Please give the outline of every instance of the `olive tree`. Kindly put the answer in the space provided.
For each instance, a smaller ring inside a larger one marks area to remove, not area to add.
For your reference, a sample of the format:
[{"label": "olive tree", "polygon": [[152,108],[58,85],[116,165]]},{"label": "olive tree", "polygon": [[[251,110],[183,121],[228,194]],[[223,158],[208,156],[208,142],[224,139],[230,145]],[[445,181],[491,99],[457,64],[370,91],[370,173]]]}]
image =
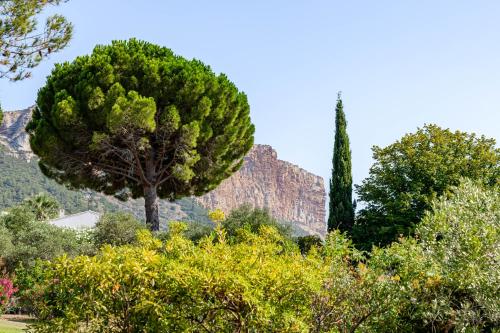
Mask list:
[{"label": "olive tree", "polygon": [[78,57],[74,61],[56,65],[44,87],[40,89],[32,121],[27,126],[33,151],[40,157],[39,167],[48,176],[73,188],[89,188],[123,199],[145,197],[146,221],[151,230],[159,230],[158,202],[161,197],[172,201],[185,196],[201,195],[213,189],[242,165],[243,158],[253,145],[254,127],[250,119],[247,98],[224,74],[216,75],[210,67],[197,60],[188,60],[173,53],[170,49],[138,40],[132,39],[128,41],[115,41],[110,45],[96,46],[91,55]]}]

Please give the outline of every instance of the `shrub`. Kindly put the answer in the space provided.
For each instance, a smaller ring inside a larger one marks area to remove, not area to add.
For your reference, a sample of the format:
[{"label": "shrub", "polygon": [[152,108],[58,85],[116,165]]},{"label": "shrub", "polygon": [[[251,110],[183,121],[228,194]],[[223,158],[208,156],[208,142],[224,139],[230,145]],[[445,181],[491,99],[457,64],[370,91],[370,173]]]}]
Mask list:
[{"label": "shrub", "polygon": [[138,246],[103,247],[96,257],[79,256],[73,259],[64,256],[50,265],[45,278],[46,288],[38,322],[34,328],[36,332],[61,332],[65,330],[167,332],[225,332],[248,331],[275,332],[319,332],[364,330],[373,331],[375,326],[396,327],[389,320],[395,318],[385,313],[393,311],[400,282],[391,276],[381,276],[360,261],[365,259],[344,236],[336,232],[331,234],[322,249],[313,247],[305,257],[296,247],[290,247],[275,228],[263,225],[256,233],[244,230],[239,234],[239,243],[229,242],[223,229],[219,227],[211,236],[203,239],[197,245],[181,236],[187,226],[173,222],[170,227],[170,236],[165,245],[145,232],[140,233]]},{"label": "shrub", "polygon": [[323,244],[322,240],[319,236],[315,235],[309,235],[305,236],[301,236],[296,238],[296,242],[302,254],[306,254],[314,247],[321,247]]},{"label": "shrub", "polygon": [[313,295],[313,315],[311,325],[311,332],[397,332],[399,327],[394,315],[399,299],[399,279],[394,273],[383,271],[377,271],[366,264],[367,258],[360,252],[353,247],[351,240],[345,237],[337,230],[329,234],[322,249],[325,267],[329,273],[323,281],[323,287],[319,293]]},{"label": "shrub", "polygon": [[253,208],[249,205],[245,204],[234,210],[222,221],[222,225],[227,234],[228,237],[231,242],[237,242],[241,241],[244,229],[255,234],[260,230],[261,226],[270,226],[276,229],[279,233],[282,236],[286,239],[291,239],[291,229],[288,227],[281,224],[274,218],[270,214],[267,210],[258,208]]},{"label": "shrub", "polygon": [[[183,232],[183,236],[197,244],[204,238],[210,236],[214,230],[214,225],[203,222],[191,221],[186,222],[185,230]],[[171,234],[170,230],[154,234],[157,237],[164,242],[171,238]],[[172,221],[168,223],[170,229],[170,224],[175,224],[179,221]]]},{"label": "shrub", "polygon": [[63,254],[75,255],[80,253],[82,243],[79,240],[77,234],[74,230],[60,228],[43,221],[38,221],[35,214],[23,204],[8,209],[7,214],[0,218],[0,235],[7,243],[0,247],[4,251],[1,255],[6,261],[8,270],[11,271],[21,262],[27,267],[32,265],[36,259],[50,260]]},{"label": "shrub", "polygon": [[79,256],[74,259],[63,257],[51,264],[45,280],[48,284],[45,294],[46,300],[40,316],[41,321],[35,325],[35,332],[54,332],[79,329],[89,318],[87,329],[114,331],[169,332],[197,332],[205,330],[213,332],[230,332],[241,330],[302,332],[307,330],[311,316],[311,296],[321,288],[322,276],[329,270],[321,268],[319,256],[304,257],[297,251],[283,248],[281,236],[272,228],[263,226],[257,234],[247,233],[247,238],[232,246],[222,237],[215,243],[213,238],[205,238],[198,246],[181,236],[183,227],[174,223],[171,227],[171,236],[164,247],[158,240],[141,233],[140,246],[104,247],[96,257]]},{"label": "shrub", "polygon": [[98,248],[105,244],[115,245],[117,246],[121,245],[132,244],[136,242],[136,235],[138,231],[146,227],[132,215],[127,213],[107,213],[102,216],[95,226],[94,235],[95,243]]},{"label": "shrub", "polygon": [[17,290],[14,286],[12,281],[5,277],[4,278],[0,278],[0,315],[6,311],[11,305],[11,299],[13,295]]},{"label": "shrub", "polygon": [[16,311],[26,314],[33,315],[38,315],[39,307],[42,301],[45,286],[44,275],[48,268],[49,262],[40,260],[36,260],[32,266],[26,268],[22,263],[15,269],[14,278],[14,282],[18,289],[16,293]]},{"label": "shrub", "polygon": [[[438,291],[437,297],[427,304],[430,306],[437,300],[444,303],[448,314],[446,321],[449,326],[453,326],[457,331],[466,330],[471,328],[487,330],[500,325],[500,270],[500,187],[485,190],[481,185],[465,180],[462,185],[454,189],[453,194],[448,197],[434,202],[433,212],[426,215],[416,233],[429,261],[436,263],[440,269],[440,275],[435,277],[433,284]],[[427,321],[432,322],[432,316],[424,315]]]},{"label": "shrub", "polygon": [[426,214],[420,226],[416,230],[417,240],[413,239],[402,240],[385,250],[376,249],[372,254],[370,264],[373,269],[385,272],[391,271],[400,276],[401,297],[398,303],[398,319],[400,324],[413,332],[483,331],[487,332],[500,325],[500,249],[500,192],[498,188],[486,189],[466,179],[450,196],[433,201],[433,211]]}]

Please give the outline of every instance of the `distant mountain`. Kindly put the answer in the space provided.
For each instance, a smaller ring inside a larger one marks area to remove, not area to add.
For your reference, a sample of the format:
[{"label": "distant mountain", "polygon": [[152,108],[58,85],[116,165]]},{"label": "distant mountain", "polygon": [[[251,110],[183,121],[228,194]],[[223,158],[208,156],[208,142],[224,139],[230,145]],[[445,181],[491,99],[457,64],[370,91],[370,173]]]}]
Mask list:
[{"label": "distant mountain", "polygon": [[213,191],[197,199],[201,205],[210,209],[218,208],[228,212],[244,203],[256,207],[266,207],[278,220],[292,222],[292,226],[302,229],[303,233],[324,235],[326,231],[325,216],[325,202],[326,194],[323,179],[293,164],[278,159],[276,151],[270,145],[255,145],[246,157],[242,168]]},{"label": "distant mountain", "polygon": [[[269,145],[256,145],[246,157],[242,168],[213,191],[199,198],[186,198],[173,203],[163,200],[160,204],[160,216],[162,221],[175,220],[192,220],[210,224],[206,215],[206,209],[220,208],[227,213],[245,203],[255,207],[267,208],[275,218],[291,225],[296,234],[317,234],[322,235],[326,234],[325,211],[325,200],[326,196],[323,179],[304,170],[288,162],[277,159],[277,153]],[[32,108],[18,111],[5,112],[3,123],[0,127],[0,209],[11,206],[29,196],[42,192],[49,192],[61,202],[68,213],[73,213],[88,209],[103,211],[129,211],[140,218],[144,218],[143,200],[130,200],[124,203],[114,198],[90,191],[83,192],[72,191],[45,177],[38,168],[35,157],[31,152],[25,127],[31,118]]]}]

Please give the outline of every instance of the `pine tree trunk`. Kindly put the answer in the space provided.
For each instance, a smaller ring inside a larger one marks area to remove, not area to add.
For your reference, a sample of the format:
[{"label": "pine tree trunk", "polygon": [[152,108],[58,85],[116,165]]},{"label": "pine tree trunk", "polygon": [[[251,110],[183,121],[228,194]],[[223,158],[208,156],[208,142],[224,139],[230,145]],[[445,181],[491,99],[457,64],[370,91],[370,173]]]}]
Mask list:
[{"label": "pine tree trunk", "polygon": [[157,195],[156,188],[155,186],[144,187],[145,208],[146,218],[146,223],[151,231],[159,231],[159,199]]}]

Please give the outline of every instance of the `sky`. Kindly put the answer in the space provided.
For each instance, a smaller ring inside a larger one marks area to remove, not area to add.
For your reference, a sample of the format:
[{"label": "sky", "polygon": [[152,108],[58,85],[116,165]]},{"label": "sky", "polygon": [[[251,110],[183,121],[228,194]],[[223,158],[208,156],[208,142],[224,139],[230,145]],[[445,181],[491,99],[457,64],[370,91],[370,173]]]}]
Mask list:
[{"label": "sky", "polygon": [[249,98],[252,120],[256,127],[255,142],[272,145],[278,153],[278,158],[291,162],[324,178],[326,187],[330,177],[334,132],[335,105],[338,91],[342,93],[351,145],[354,183],[359,184],[367,175],[372,162],[371,147],[388,145],[425,124],[434,123],[442,127],[476,133],[500,140],[500,1],[431,0],[409,1],[360,0],[346,1],[253,0],[245,1],[89,0],[72,0],[46,12],[64,14],[74,25],[74,37],[69,46],[51,57],[34,70],[32,79],[14,83],[0,79],[0,101],[4,110],[22,109],[34,104],[36,95],[55,63],[72,60],[79,55],[90,54],[95,44],[107,44],[116,39],[138,38],[171,48],[175,53],[190,59],[196,58],[211,66],[216,73],[225,73]]}]

